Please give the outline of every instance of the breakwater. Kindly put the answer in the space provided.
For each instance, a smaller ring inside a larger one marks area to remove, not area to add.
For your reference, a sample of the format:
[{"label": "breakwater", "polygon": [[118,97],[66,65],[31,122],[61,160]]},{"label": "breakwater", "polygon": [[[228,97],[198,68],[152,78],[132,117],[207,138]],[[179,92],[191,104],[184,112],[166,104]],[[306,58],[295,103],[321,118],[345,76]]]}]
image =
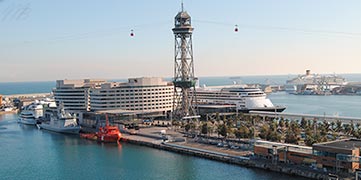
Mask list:
[{"label": "breakwater", "polygon": [[285,164],[272,164],[268,162],[260,161],[251,158],[239,156],[234,156],[222,153],[195,148],[169,143],[163,143],[160,141],[145,141],[137,139],[129,138],[125,138],[121,141],[133,144],[143,146],[159,149],[191,156],[194,156],[203,158],[213,160],[245,167],[252,168],[256,168],[265,170],[270,171],[282,173],[294,176],[297,176],[314,179],[328,179],[328,174],[317,171],[311,171],[304,168],[299,168]]}]

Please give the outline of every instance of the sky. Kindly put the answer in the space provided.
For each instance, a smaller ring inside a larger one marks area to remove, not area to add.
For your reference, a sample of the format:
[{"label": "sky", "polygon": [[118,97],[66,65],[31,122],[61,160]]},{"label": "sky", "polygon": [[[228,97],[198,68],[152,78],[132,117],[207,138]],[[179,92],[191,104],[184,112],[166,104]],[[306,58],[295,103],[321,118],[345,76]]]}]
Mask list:
[{"label": "sky", "polygon": [[[59,1],[39,0],[0,0],[0,82],[31,81],[52,81],[58,79],[73,79],[88,78],[119,79],[148,76],[157,77],[172,77],[174,73],[174,36],[171,30],[174,24],[174,16],[181,10],[180,0],[63,0]],[[195,0],[184,0],[184,8],[192,16],[194,62],[196,76],[233,76],[302,74],[308,69],[321,74],[361,73],[361,0],[301,0],[297,1],[273,0],[231,0],[223,1]],[[239,31],[234,33],[235,25],[238,25]],[[135,37],[129,36],[133,28]]]}]

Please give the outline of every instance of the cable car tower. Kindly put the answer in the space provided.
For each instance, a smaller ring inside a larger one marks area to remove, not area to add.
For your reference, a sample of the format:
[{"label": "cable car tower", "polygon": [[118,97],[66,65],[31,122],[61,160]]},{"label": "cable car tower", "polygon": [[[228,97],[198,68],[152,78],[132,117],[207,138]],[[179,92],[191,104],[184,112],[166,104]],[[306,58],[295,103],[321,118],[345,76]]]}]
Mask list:
[{"label": "cable car tower", "polygon": [[172,30],[175,36],[175,54],[174,77],[173,81],[175,88],[174,88],[173,111],[173,117],[177,120],[187,117],[195,116],[197,113],[195,108],[194,103],[196,103],[195,90],[196,79],[194,76],[193,49],[192,48],[192,33],[194,28],[191,25],[191,18],[189,14],[183,9],[183,2],[182,5],[181,10],[175,17],[175,26]]}]

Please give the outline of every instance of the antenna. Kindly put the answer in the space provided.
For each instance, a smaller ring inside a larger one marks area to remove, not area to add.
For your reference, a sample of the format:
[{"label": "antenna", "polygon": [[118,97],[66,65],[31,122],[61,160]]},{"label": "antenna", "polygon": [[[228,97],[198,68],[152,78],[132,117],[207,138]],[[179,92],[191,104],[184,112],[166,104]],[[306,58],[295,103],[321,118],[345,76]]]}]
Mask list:
[{"label": "antenna", "polygon": [[181,10],[183,13],[184,9],[183,0],[181,0]]}]

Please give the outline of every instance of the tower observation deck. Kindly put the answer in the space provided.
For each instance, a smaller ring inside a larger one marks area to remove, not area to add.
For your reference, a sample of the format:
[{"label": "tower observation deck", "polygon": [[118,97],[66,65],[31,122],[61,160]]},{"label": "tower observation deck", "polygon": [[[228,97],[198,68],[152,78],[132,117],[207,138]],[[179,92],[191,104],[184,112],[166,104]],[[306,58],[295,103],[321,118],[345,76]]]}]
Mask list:
[{"label": "tower observation deck", "polygon": [[[174,68],[174,77],[173,82],[175,87],[174,90],[173,115],[174,119],[180,119],[184,117],[196,115],[197,112],[193,103],[196,103],[195,96],[195,85],[196,79],[194,75],[193,51],[192,44],[192,33],[194,28],[191,25],[191,18],[189,14],[183,9],[183,2],[182,4],[182,8],[180,12],[175,16],[175,26],[172,30],[175,36],[175,54],[174,59],[175,63]],[[193,89],[193,93],[189,93],[191,89]]]}]

